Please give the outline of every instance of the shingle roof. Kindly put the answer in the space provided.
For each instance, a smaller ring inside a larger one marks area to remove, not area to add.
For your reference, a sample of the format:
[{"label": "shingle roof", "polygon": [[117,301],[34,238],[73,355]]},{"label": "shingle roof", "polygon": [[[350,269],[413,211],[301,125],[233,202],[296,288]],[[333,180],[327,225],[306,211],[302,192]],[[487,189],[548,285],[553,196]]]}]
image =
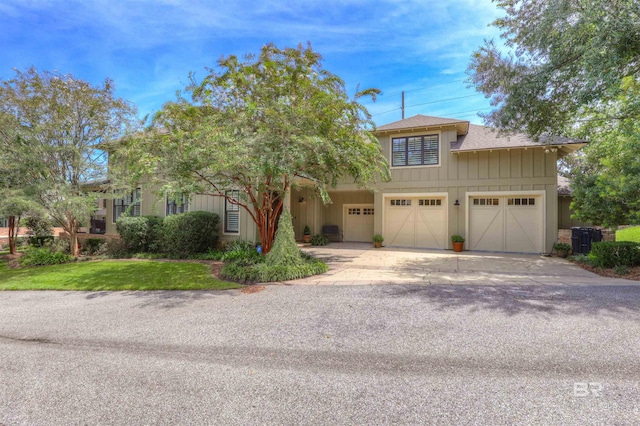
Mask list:
[{"label": "shingle roof", "polygon": [[457,140],[451,144],[451,151],[466,151],[507,148],[528,147],[532,147],[546,145],[564,145],[579,144],[583,146],[584,142],[563,137],[554,137],[542,136],[539,141],[535,141],[523,134],[501,134],[495,129],[489,127],[470,124],[468,130],[467,134],[458,136]]},{"label": "shingle roof", "polygon": [[499,135],[497,130],[489,127],[470,124],[467,135],[459,135],[456,141],[451,144],[451,151],[459,151],[478,150],[496,148],[522,147],[531,146],[539,146],[540,144],[535,142],[526,136],[521,134],[505,135]]},{"label": "shingle roof", "polygon": [[417,128],[437,126],[452,124],[468,124],[468,121],[455,119],[427,116],[419,114],[417,115],[381,126],[376,129],[379,132]]},{"label": "shingle roof", "polygon": [[[562,146],[561,155],[574,151],[586,143],[582,141],[578,141],[562,137],[552,137],[542,136],[539,141],[535,141],[523,134],[499,134],[497,130],[489,127],[470,124],[469,121],[447,118],[419,115],[411,117],[381,126],[375,130],[379,134],[406,131],[415,131],[425,128],[455,125],[457,132],[457,140],[451,143],[451,151],[456,152],[492,149],[521,148],[548,145],[555,145]],[[575,145],[570,148],[566,145]]]}]

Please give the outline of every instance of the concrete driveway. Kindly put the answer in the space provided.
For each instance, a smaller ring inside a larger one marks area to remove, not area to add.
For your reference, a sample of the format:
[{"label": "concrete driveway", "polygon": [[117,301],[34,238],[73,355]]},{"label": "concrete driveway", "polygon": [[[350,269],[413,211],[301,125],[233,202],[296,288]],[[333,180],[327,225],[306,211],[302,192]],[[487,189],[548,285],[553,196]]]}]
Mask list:
[{"label": "concrete driveway", "polygon": [[304,250],[325,261],[331,269],[325,274],[288,282],[289,284],[308,285],[364,285],[387,284],[467,284],[566,285],[594,284],[639,285],[636,281],[606,278],[582,269],[561,258],[530,255],[478,252],[455,253],[449,250],[442,251],[390,248],[374,249],[370,243],[333,243],[323,247],[306,247]]}]

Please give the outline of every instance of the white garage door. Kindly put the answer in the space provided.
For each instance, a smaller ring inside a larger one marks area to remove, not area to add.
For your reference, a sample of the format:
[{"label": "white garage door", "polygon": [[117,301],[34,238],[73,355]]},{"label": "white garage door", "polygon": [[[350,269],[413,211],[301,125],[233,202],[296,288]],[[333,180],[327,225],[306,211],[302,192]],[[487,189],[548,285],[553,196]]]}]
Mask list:
[{"label": "white garage door", "polygon": [[425,248],[442,249],[446,248],[447,240],[447,215],[445,197],[395,197],[393,198],[385,198],[385,229],[384,233],[385,245],[391,246]]},{"label": "white garage door", "polygon": [[372,240],[374,228],[374,209],[373,204],[363,204],[357,205],[354,204],[350,205],[345,205],[344,208],[343,241],[364,242],[371,242]]},{"label": "white garage door", "polygon": [[467,246],[470,250],[479,250],[513,252],[530,253],[543,253],[543,207],[542,196],[513,195],[515,196],[474,196],[469,198],[469,235]]}]

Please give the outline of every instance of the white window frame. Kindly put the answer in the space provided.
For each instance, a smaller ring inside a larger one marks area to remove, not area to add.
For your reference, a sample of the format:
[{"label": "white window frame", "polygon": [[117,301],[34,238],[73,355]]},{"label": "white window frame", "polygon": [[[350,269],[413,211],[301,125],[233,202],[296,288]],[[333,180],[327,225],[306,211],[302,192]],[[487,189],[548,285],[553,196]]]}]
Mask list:
[{"label": "white window frame", "polygon": [[[240,205],[231,203],[225,196],[224,201],[224,216],[223,231],[223,235],[240,235]],[[228,231],[227,222],[228,224],[228,213],[234,213],[234,211],[237,215],[237,231]],[[233,199],[239,200],[239,191],[237,190],[225,191],[226,196],[230,194]]]}]

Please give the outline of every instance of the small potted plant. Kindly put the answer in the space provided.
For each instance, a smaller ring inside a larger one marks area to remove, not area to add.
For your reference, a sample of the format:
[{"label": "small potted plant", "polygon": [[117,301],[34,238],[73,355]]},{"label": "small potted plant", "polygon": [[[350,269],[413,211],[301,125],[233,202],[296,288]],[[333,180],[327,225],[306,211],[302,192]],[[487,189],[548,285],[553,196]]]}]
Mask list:
[{"label": "small potted plant", "polygon": [[372,239],[374,244],[375,249],[376,248],[380,248],[382,247],[382,243],[384,240],[384,238],[379,234],[375,234]]},{"label": "small potted plant", "polygon": [[571,245],[567,243],[561,243],[557,242],[553,244],[553,249],[556,250],[558,258],[559,257],[564,258],[568,257],[569,254],[571,250]]},{"label": "small potted plant", "polygon": [[306,243],[310,243],[311,239],[311,231],[309,226],[307,225],[305,225],[303,232],[303,242]]},{"label": "small potted plant", "polygon": [[453,246],[454,253],[455,252],[462,252],[463,250],[463,245],[465,241],[465,238],[460,235],[452,235],[451,239]]}]

